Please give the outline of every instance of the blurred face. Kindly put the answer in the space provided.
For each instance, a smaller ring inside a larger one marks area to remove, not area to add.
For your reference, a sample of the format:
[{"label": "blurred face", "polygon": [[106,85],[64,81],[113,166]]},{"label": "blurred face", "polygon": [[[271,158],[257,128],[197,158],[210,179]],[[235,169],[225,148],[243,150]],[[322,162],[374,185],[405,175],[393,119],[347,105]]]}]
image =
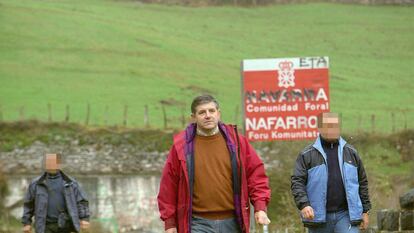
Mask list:
[{"label": "blurred face", "polygon": [[336,114],[334,114],[324,113],[320,119],[319,127],[318,129],[320,134],[325,140],[330,141],[338,140],[340,136],[340,127],[339,116]]},{"label": "blurred face", "polygon": [[47,154],[45,160],[45,169],[48,173],[55,174],[60,168],[60,160],[59,162],[56,154]]},{"label": "blurred face", "polygon": [[216,128],[220,119],[220,112],[218,108],[217,110],[216,104],[213,102],[209,102],[211,103],[202,104],[196,107],[196,111],[192,115],[193,120],[196,122],[198,128],[204,131],[208,131],[212,130]]}]

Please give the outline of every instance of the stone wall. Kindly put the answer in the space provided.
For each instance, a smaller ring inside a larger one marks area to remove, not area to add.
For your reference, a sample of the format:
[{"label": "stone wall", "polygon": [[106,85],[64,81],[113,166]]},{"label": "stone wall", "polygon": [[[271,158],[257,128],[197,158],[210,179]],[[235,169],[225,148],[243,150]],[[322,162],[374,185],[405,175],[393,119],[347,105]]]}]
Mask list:
[{"label": "stone wall", "polygon": [[[149,152],[144,150],[137,145],[127,144],[116,145],[106,144],[79,145],[79,140],[73,140],[70,144],[60,145],[47,145],[39,141],[35,141],[32,145],[24,148],[17,148],[8,152],[0,152],[0,160],[2,164],[0,170],[7,174],[38,174],[42,172],[42,163],[43,155],[47,153],[62,153],[63,157],[63,165],[62,169],[70,174],[132,174],[161,173],[163,167],[169,151],[153,151]],[[262,158],[265,164],[266,168],[279,167],[279,161],[271,158],[282,154],[281,150],[275,150],[265,146],[256,150]]]},{"label": "stone wall", "polygon": [[374,233],[378,232],[389,233],[414,233],[414,189],[412,189],[400,197],[400,210],[384,209],[380,210],[377,214],[377,227],[370,228],[362,233]]},{"label": "stone wall", "polygon": [[69,145],[47,145],[39,141],[35,141],[32,145],[24,148],[17,148],[8,152],[0,152],[0,161],[2,161],[1,169],[7,174],[38,174],[43,171],[42,164],[43,155],[47,153],[63,153],[63,165],[62,169],[70,174],[122,174],[145,173],[159,172],[162,168],[168,151],[160,151],[147,152],[142,150],[139,146],[126,144],[116,146],[108,144],[102,145],[97,144],[93,145],[79,145],[77,140],[73,140]]}]

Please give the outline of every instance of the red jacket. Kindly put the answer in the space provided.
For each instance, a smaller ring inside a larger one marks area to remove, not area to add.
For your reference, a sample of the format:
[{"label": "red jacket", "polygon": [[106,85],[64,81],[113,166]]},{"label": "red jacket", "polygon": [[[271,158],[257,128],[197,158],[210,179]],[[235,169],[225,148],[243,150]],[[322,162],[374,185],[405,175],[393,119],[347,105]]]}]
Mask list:
[{"label": "red jacket", "polygon": [[[161,219],[165,222],[165,230],[176,227],[179,233],[191,233],[192,190],[193,172],[193,168],[191,164],[193,154],[193,140],[196,133],[196,124],[190,124],[187,129],[174,136],[174,143],[170,151],[163,170],[158,197],[158,204]],[[220,131],[224,136],[231,155],[233,154],[235,159],[234,162],[236,175],[240,180],[233,180],[233,187],[239,187],[239,191],[234,192],[235,210],[235,214],[243,233],[249,233],[250,221],[250,209],[249,200],[253,204],[255,211],[261,210],[266,211],[270,198],[270,190],[268,182],[268,177],[266,176],[263,163],[245,137],[238,135],[236,127],[231,125],[226,125],[219,123]]]}]

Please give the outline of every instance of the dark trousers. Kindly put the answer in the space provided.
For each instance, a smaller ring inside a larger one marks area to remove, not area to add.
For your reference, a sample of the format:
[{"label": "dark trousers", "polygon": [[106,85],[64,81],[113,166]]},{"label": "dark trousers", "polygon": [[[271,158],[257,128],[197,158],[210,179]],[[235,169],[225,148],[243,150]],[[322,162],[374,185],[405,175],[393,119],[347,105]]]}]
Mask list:
[{"label": "dark trousers", "polygon": [[76,232],[76,231],[73,227],[59,228],[57,223],[46,223],[45,232],[46,233],[69,233]]},{"label": "dark trousers", "polygon": [[241,233],[240,227],[237,222],[236,219],[233,218],[221,220],[211,220],[203,218],[193,216],[192,218],[191,231],[193,233]]}]

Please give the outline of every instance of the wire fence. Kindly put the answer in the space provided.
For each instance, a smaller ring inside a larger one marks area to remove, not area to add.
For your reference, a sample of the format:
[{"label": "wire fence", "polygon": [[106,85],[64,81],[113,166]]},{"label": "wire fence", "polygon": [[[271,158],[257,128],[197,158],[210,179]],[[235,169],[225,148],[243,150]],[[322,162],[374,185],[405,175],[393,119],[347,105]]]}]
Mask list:
[{"label": "wire fence", "polygon": [[[179,129],[191,122],[190,112],[183,106],[171,105],[162,103],[158,105],[131,106],[127,104],[115,106],[104,105],[94,106],[87,102],[84,106],[76,105],[54,105],[47,103],[43,108],[39,109],[28,108],[25,106],[10,108],[6,108],[0,105],[0,122],[35,120],[46,122],[67,123],[75,123],[87,126],[113,126],[164,129]],[[404,109],[400,110],[376,112],[370,113],[366,111],[360,113],[342,114],[342,131],[349,133],[359,132],[382,133],[392,133],[403,130],[406,130],[414,127],[414,109]],[[230,109],[226,109],[226,114],[222,114],[222,118],[224,122],[235,124],[242,126],[243,122],[242,110],[239,105],[235,105]]]}]

